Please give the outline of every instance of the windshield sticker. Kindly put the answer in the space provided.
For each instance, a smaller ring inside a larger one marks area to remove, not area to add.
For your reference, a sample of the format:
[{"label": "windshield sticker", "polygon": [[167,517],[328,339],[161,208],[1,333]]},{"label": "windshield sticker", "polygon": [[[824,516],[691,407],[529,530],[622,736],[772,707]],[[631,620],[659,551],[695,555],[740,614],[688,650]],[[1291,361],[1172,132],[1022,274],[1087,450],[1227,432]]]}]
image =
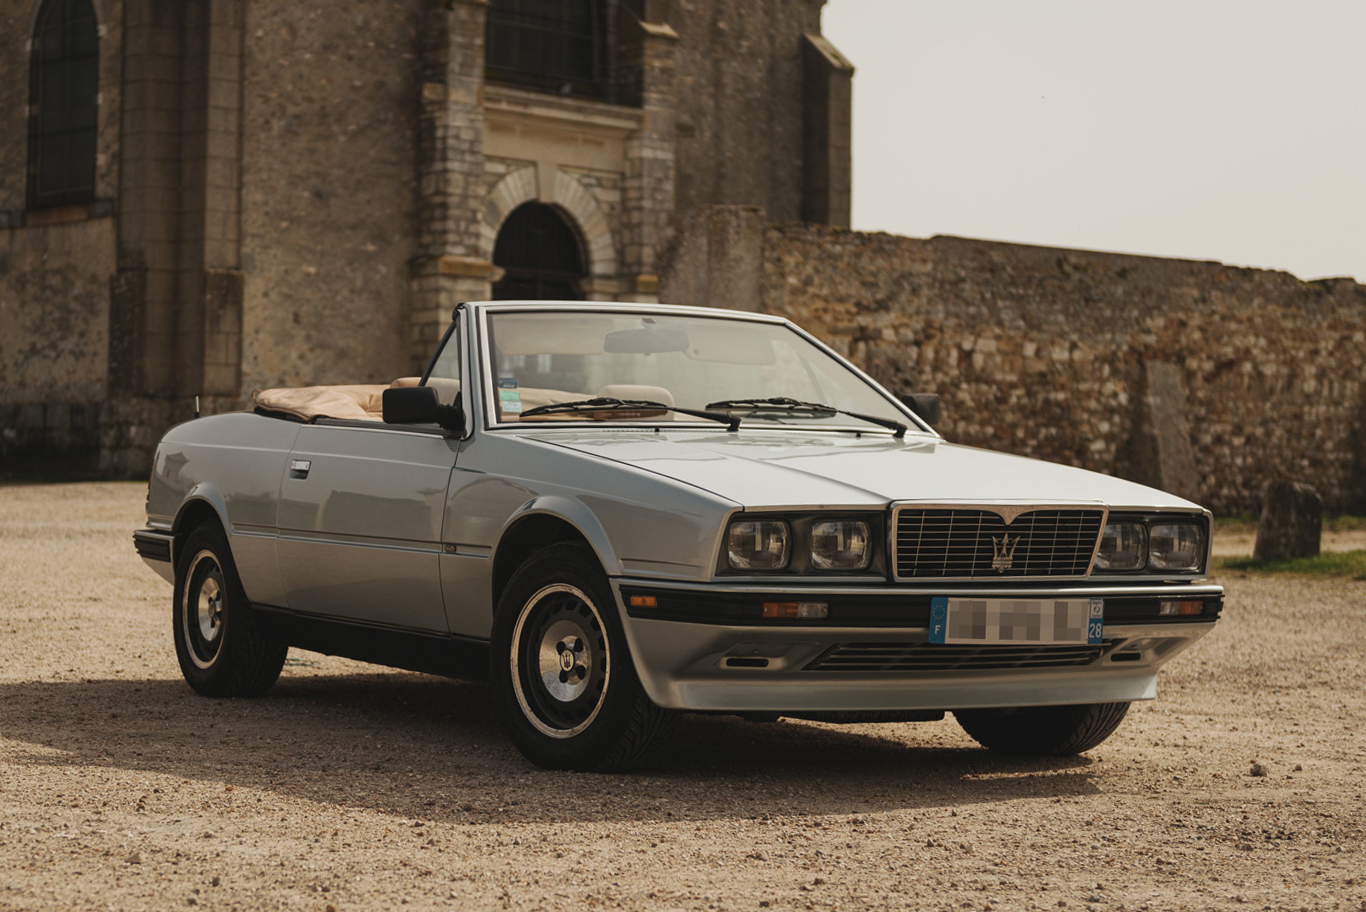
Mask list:
[{"label": "windshield sticker", "polygon": [[[501,412],[507,414],[515,414],[523,411],[520,395],[520,391],[516,387],[516,381],[510,378],[501,378],[499,382],[500,386],[499,395]],[[513,384],[510,388],[504,385],[509,383]]]}]

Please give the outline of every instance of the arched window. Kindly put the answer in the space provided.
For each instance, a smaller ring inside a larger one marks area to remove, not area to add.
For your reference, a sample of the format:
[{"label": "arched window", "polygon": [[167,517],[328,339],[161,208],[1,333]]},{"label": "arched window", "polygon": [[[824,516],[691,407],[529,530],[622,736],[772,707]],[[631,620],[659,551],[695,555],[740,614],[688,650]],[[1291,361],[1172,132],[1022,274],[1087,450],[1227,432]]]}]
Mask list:
[{"label": "arched window", "polygon": [[91,0],[45,0],[37,18],[31,54],[28,183],[28,205],[34,208],[90,201],[94,196],[99,63],[98,28]]},{"label": "arched window", "polygon": [[579,241],[573,230],[556,209],[540,203],[527,203],[520,206],[509,215],[498,235],[492,261],[505,270],[505,276],[493,286],[493,299],[545,299],[576,300],[581,298],[580,281],[585,274]]},{"label": "arched window", "polygon": [[607,39],[606,5],[604,0],[492,0],[487,14],[486,63],[489,78],[562,94],[583,94],[600,97],[607,95]]}]

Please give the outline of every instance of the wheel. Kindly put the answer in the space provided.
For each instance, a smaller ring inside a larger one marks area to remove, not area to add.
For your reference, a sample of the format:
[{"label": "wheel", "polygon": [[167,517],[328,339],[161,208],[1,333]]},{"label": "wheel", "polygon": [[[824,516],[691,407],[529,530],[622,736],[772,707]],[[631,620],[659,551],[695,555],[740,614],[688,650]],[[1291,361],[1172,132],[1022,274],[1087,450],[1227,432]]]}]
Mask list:
[{"label": "wheel", "polygon": [[1026,755],[1076,755],[1099,745],[1115,731],[1129,709],[1129,702],[994,709],[958,710],[954,714],[961,727],[985,748],[1004,753]]},{"label": "wheel", "polygon": [[613,771],[639,763],[658,748],[676,723],[678,713],[659,708],[648,699],[636,676],[608,582],[591,550],[582,544],[560,543],[537,552],[515,572],[499,602],[492,629],[490,653],[490,678],[501,718],[512,741],[530,761],[544,768]]},{"label": "wheel", "polygon": [[220,697],[257,697],[269,690],[279,676],[289,648],[270,636],[249,604],[232,559],[225,533],[216,523],[204,523],[191,532],[182,548],[175,579],[173,617],[175,647],[182,672],[189,685],[201,695]]}]

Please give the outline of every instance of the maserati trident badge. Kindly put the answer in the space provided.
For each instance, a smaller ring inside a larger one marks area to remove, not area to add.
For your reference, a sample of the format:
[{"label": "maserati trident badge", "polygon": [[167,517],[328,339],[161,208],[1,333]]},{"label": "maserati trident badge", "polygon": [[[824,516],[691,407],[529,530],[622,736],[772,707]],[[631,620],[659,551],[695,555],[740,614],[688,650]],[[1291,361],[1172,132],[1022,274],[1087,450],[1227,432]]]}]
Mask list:
[{"label": "maserati trident badge", "polygon": [[992,568],[998,572],[1004,572],[1011,569],[1013,564],[1013,556],[1021,537],[1017,535],[1012,541],[1008,533],[1000,537],[992,536],[993,552]]}]

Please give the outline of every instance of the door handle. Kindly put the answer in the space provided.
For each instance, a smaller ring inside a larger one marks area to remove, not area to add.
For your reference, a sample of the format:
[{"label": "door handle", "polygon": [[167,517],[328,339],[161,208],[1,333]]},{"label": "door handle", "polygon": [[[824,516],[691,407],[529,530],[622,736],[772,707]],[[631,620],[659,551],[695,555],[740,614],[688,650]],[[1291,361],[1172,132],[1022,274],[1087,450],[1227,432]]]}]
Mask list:
[{"label": "door handle", "polygon": [[306,479],[311,467],[311,460],[296,459],[290,461],[289,470],[290,478],[301,479]]}]

